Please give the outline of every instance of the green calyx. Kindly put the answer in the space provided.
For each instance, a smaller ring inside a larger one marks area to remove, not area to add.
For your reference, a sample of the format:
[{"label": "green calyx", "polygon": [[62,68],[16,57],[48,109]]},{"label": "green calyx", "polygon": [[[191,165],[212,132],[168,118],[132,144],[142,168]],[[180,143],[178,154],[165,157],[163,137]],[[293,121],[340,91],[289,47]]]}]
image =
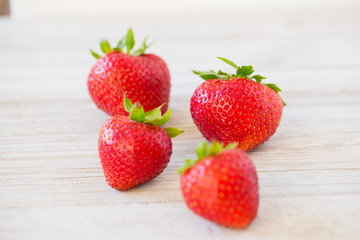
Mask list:
[{"label": "green calyx", "polygon": [[[199,71],[193,70],[193,74],[194,73],[199,76],[205,80],[216,79],[221,79],[228,80],[236,78],[246,78],[251,80],[255,80],[256,82],[264,85],[270,88],[276,92],[277,93],[281,92],[281,90],[276,84],[270,83],[262,83],[262,80],[267,78],[260,75],[251,75],[253,74],[255,70],[254,70],[252,65],[246,66],[239,66],[232,61],[229,60],[222,57],[217,58],[221,60],[236,69],[236,73],[234,74],[227,73],[220,70],[216,72],[212,70],[208,71]],[[282,101],[284,106],[286,105],[284,101]]]},{"label": "green calyx", "polygon": [[239,144],[237,142],[231,143],[225,146],[221,143],[215,141],[211,143],[208,147],[205,141],[201,141],[197,146],[196,150],[197,158],[198,159],[186,159],[185,161],[185,165],[181,167],[178,171],[180,175],[184,172],[189,169],[202,159],[209,156],[213,156],[214,157],[218,155],[223,151],[236,148]]},{"label": "green calyx", "polygon": [[[162,116],[161,112],[161,108],[162,108],[164,104],[156,108],[149,111],[145,112],[143,107],[138,103],[134,103],[134,105],[124,94],[124,107],[125,111],[129,112],[129,118],[134,121],[141,123],[144,123],[150,125],[162,126],[164,124],[170,119],[171,113],[171,109],[169,108]],[[184,132],[184,131],[172,127],[164,128],[165,132],[166,131],[170,138],[173,138]]]},{"label": "green calyx", "polygon": [[[133,32],[131,28],[130,27],[126,35],[120,40],[115,48],[112,48],[110,44],[107,40],[102,40],[100,43],[100,48],[101,50],[105,55],[113,51],[122,52],[126,53],[127,54],[135,56],[139,56],[143,54],[150,45],[147,44],[147,36],[144,40],[141,45],[139,49],[132,51],[133,48],[135,44],[135,41]],[[101,56],[90,49],[91,54],[98,60]],[[126,47],[126,52],[125,50]]]}]

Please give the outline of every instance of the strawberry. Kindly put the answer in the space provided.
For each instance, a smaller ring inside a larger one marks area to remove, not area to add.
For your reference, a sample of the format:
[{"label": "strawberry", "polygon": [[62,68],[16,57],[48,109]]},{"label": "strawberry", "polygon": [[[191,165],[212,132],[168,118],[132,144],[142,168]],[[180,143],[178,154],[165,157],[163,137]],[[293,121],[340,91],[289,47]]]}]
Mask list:
[{"label": "strawberry", "polygon": [[238,229],[247,227],[257,215],[258,203],[259,201],[257,176],[255,168],[252,162],[245,152],[237,148],[237,143],[228,145],[223,149],[223,145],[217,142],[213,142],[207,150],[206,142],[201,142],[196,149],[198,159],[194,160],[186,159],[186,165],[179,170],[181,188],[184,199],[187,205],[193,212],[206,219],[225,226]]},{"label": "strawberry", "polygon": [[213,71],[206,72],[192,71],[207,81],[199,85],[191,98],[190,107],[192,117],[195,124],[204,137],[209,141],[216,140],[225,144],[233,142],[238,142],[241,149],[247,151],[263,143],[274,134],[279,124],[282,114],[284,103],[278,93],[282,90],[275,84],[266,84],[261,82],[265,77],[258,75],[250,76],[254,71],[252,66],[238,66],[233,62],[224,58],[219,58],[233,67],[237,69],[235,74],[226,73],[220,70],[217,73]]},{"label": "strawberry", "polygon": [[[153,54],[144,54],[145,50],[149,47],[146,42],[146,37],[141,47],[138,50],[132,51],[135,43],[132,28],[127,31],[127,35],[120,40],[116,48],[112,48],[107,40],[101,41],[100,46],[105,56],[102,57],[98,54],[90,50],[93,56],[98,59],[89,74],[87,83],[90,96],[97,106],[111,116],[118,115],[128,115],[123,106],[122,101],[125,92],[127,92],[127,97],[133,102],[138,102],[143,106],[145,111],[153,109],[165,103],[162,108],[162,113],[165,113],[168,107],[170,91],[170,78],[169,71],[164,61],[159,57]],[[122,49],[126,46],[127,52]]]},{"label": "strawberry", "polygon": [[124,95],[124,109],[129,112],[129,117],[121,115],[112,117],[105,122],[101,129],[98,144],[99,155],[106,179],[110,186],[118,190],[124,191],[146,182],[158,176],[166,167],[170,159],[172,152],[172,143],[170,138],[178,135],[183,132],[175,128],[161,128],[160,126],[164,124],[169,120],[171,113],[171,109],[168,109],[166,113],[161,116],[161,111],[162,105],[150,111],[145,112],[143,107],[139,103],[132,104],[131,101]]}]

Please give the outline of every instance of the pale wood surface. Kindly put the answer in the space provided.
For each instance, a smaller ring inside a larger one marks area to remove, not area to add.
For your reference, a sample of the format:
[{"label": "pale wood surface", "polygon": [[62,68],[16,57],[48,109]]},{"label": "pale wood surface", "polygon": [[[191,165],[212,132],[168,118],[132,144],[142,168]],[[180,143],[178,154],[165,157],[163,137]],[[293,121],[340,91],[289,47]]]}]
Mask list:
[{"label": "pale wood surface", "polygon": [[[227,239],[358,239],[360,233],[360,18],[358,6],[333,8],[302,8],[289,11],[256,9],[249,11],[214,14],[143,17],[120,17],[116,20],[100,22],[47,22],[43,21],[19,22],[0,18],[0,239]],[[202,219],[187,209],[181,195],[177,171],[186,157],[194,157],[195,144],[202,139],[189,114],[189,98],[200,81],[189,69],[228,68],[215,59],[216,55],[227,57],[241,64],[253,64],[258,73],[267,76],[269,81],[278,83],[283,90],[282,96],[287,103],[280,126],[274,136],[263,145],[249,153],[258,171],[260,190],[260,206],[258,216],[249,229],[238,231],[224,228]],[[94,61],[88,52],[89,47],[95,49],[101,36],[115,41],[125,32],[128,26],[133,26],[138,39],[148,33],[156,42],[150,50],[161,56],[167,61],[172,77],[171,106],[174,114],[168,125],[184,129],[186,133],[173,140],[174,151],[169,165],[159,177],[148,183],[124,193],[111,189],[105,181],[99,161],[97,150],[98,131],[108,116],[96,108],[88,96],[86,85],[87,75]]]}]

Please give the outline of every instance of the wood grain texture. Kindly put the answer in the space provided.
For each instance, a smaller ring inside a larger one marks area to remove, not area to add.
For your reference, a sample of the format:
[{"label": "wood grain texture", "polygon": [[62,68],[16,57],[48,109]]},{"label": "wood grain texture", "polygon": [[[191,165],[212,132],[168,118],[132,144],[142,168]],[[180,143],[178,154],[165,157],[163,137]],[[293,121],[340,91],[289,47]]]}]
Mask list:
[{"label": "wood grain texture", "polygon": [[[5,18],[0,20],[0,239],[205,239],[358,239],[360,216],[360,24],[359,6],[346,6],[337,8],[303,8],[289,11],[258,9],[237,14],[233,9],[214,18],[212,14],[140,17],[136,16],[121,16],[114,21],[80,22],[12,21]],[[282,96],[288,104],[276,134],[267,142],[249,153],[258,171],[260,190],[260,206],[258,216],[250,227],[243,231],[236,231],[219,226],[200,218],[187,209],[181,195],[177,171],[185,158],[194,156],[195,146],[202,138],[192,121],[189,111],[189,98],[201,80],[191,73],[190,69],[227,68],[214,57],[226,56],[240,64],[253,64],[258,73],[267,76],[269,81],[276,82],[284,90]],[[172,79],[171,106],[174,113],[167,126],[175,126],[187,132],[173,140],[174,151],[169,165],[161,175],[152,181],[127,192],[119,192],[109,187],[105,181],[97,153],[98,131],[108,116],[96,108],[88,96],[86,85],[87,75],[94,61],[88,51],[89,47],[96,48],[99,39],[104,36],[114,42],[132,25],[138,38],[147,34],[158,41],[149,49],[164,58],[170,68]]]}]

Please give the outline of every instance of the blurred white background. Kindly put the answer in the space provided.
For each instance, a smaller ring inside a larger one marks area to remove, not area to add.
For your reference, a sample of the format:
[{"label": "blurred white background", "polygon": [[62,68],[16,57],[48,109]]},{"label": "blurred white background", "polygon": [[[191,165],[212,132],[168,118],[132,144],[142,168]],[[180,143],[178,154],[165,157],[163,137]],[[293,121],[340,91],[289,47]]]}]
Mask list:
[{"label": "blurred white background", "polygon": [[96,19],[100,18],[104,19],[115,18],[131,15],[166,15],[190,13],[198,14],[221,13],[228,12],[232,14],[240,14],[248,9],[275,9],[273,10],[299,8],[316,7],[318,8],[349,5],[358,5],[360,0],[270,0],[209,0],[150,0],[143,0],[86,0],[10,0],[11,16],[16,19]]}]

